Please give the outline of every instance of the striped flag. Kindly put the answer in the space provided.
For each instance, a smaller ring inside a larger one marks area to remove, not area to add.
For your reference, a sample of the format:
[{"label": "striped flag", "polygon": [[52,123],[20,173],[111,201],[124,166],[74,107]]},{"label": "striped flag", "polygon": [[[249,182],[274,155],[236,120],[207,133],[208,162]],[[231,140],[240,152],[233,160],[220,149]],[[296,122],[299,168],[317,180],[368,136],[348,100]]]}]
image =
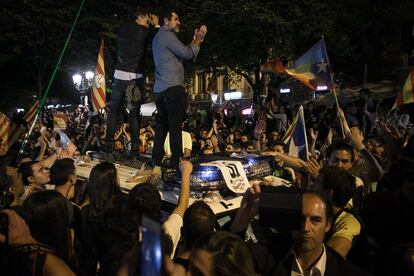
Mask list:
[{"label": "striped flag", "polygon": [[0,113],[0,135],[1,143],[7,150],[9,147],[9,133],[13,124],[7,117],[7,116],[2,113]]},{"label": "striped flag", "polygon": [[414,101],[414,68],[409,74],[406,80],[402,90],[397,96],[396,101],[392,109],[398,108],[406,104],[413,103]]},{"label": "striped flag", "polygon": [[92,96],[91,94],[93,110],[96,112],[105,107],[106,103],[106,93],[105,88],[106,90],[105,79],[104,54],[103,51],[104,47],[104,43],[102,39],[98,55],[98,60],[95,71],[94,82],[92,88]]},{"label": "striped flag", "polygon": [[39,109],[39,104],[40,102],[38,99],[33,105],[26,113],[23,118],[30,126],[31,124],[35,118],[38,107]]},{"label": "striped flag", "polygon": [[[5,146],[8,150],[13,145],[20,136],[23,130],[20,126],[17,125],[8,118],[5,114],[0,113],[0,138],[2,142],[3,146]],[[37,100],[34,104],[26,113],[23,118],[31,126],[36,115],[37,110],[39,106],[39,101]]]},{"label": "striped flag", "polygon": [[304,117],[303,106],[300,107],[292,123],[287,130],[283,140],[285,144],[289,144],[289,155],[294,157],[298,157],[303,160],[308,161],[308,145],[306,132],[305,121]]}]

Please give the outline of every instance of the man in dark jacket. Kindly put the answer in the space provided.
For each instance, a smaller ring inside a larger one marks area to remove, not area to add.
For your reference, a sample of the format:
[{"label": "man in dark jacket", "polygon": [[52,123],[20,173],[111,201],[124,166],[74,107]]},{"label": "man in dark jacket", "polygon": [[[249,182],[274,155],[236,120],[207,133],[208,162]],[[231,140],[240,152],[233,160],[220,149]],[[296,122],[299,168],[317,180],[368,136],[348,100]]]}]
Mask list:
[{"label": "man in dark jacket", "polygon": [[[331,226],[332,206],[326,196],[317,192],[305,192],[302,196],[302,210],[303,222],[301,231],[292,233],[293,241],[293,245],[281,259],[277,263],[272,272],[272,275],[367,275],[367,273],[354,266],[349,263],[340,255],[335,251],[325,246],[323,242],[325,235]],[[280,248],[280,242],[277,247]]]},{"label": "man in dark jacket", "polygon": [[[256,272],[262,273],[266,275],[368,275],[365,272],[349,263],[341,256],[333,250],[323,244],[326,233],[330,230],[333,212],[331,203],[325,194],[314,191],[307,191],[301,195],[302,203],[301,202],[302,223],[301,230],[284,233],[273,234],[266,246],[258,244],[251,244],[252,254],[255,258]],[[247,228],[248,223],[258,212],[261,190],[259,185],[254,184],[251,188],[249,188],[243,197],[240,208],[231,226],[231,231],[235,233],[240,233]]]},{"label": "man in dark jacket", "polygon": [[112,88],[111,103],[107,121],[106,146],[107,152],[112,152],[114,145],[114,135],[116,131],[118,119],[123,110],[124,99],[126,98],[126,107],[129,114],[129,122],[131,130],[131,150],[132,156],[137,156],[139,151],[140,110],[141,97],[144,89],[144,79],[143,77],[145,65],[145,53],[152,36],[149,29],[151,24],[158,28],[158,17],[154,15],[150,15],[145,9],[139,8],[134,13],[135,18],[133,22],[126,23],[120,27],[118,34],[117,56],[116,67],[114,74],[114,80]]}]

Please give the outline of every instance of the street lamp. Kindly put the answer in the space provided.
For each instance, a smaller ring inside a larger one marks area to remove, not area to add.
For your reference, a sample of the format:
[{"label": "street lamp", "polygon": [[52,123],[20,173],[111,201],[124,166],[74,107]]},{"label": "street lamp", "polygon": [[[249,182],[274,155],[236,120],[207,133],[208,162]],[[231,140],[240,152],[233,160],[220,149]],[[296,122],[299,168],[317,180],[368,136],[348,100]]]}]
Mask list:
[{"label": "street lamp", "polygon": [[94,74],[92,71],[87,71],[85,72],[81,72],[77,73],[72,76],[73,83],[78,91],[80,92],[81,96],[81,101],[86,107],[88,104],[88,96],[84,93],[92,86],[93,82]]}]

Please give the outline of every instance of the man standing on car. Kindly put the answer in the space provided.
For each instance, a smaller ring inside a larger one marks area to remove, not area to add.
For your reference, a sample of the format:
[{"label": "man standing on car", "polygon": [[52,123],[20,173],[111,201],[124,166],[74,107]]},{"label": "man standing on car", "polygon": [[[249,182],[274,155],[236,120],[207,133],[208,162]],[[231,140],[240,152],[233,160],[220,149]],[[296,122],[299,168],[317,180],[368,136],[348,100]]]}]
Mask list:
[{"label": "man standing on car", "polygon": [[179,30],[180,24],[179,18],[177,14],[174,10],[168,10],[161,15],[162,26],[155,36],[152,44],[153,48],[153,55],[155,66],[155,78],[154,89],[155,101],[158,112],[156,119],[156,126],[154,140],[154,147],[152,156],[152,160],[154,165],[153,176],[159,176],[161,163],[165,153],[163,146],[167,133],[170,132],[170,147],[172,152],[171,161],[171,166],[178,169],[179,161],[183,154],[182,150],[181,127],[185,118],[185,114],[187,102],[184,85],[184,68],[183,64],[184,60],[194,60],[200,51],[200,46],[207,32],[207,27],[204,25],[194,31],[194,39],[190,45],[186,46],[177,38],[176,34]]},{"label": "man standing on car", "polygon": [[145,65],[145,56],[147,45],[152,37],[149,29],[151,24],[158,28],[158,17],[150,14],[144,8],[137,8],[134,14],[134,21],[125,24],[120,27],[118,34],[117,56],[116,67],[114,74],[114,80],[112,88],[111,103],[107,121],[106,146],[107,153],[112,152],[114,147],[114,135],[117,129],[117,125],[119,117],[123,110],[124,99],[126,99],[126,107],[129,114],[129,122],[131,130],[131,155],[134,157],[138,156],[139,152],[140,109],[141,97],[144,90],[144,79],[143,77]]}]

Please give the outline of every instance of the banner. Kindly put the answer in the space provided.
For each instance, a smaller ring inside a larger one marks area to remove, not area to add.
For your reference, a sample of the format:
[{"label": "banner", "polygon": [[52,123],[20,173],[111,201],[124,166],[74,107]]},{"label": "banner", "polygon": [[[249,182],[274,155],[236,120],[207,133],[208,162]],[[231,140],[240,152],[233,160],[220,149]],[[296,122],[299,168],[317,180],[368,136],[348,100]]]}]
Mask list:
[{"label": "banner", "polygon": [[243,167],[242,163],[239,161],[224,161],[218,160],[220,161],[216,161],[200,164],[203,166],[214,166],[219,168],[225,181],[226,185],[229,189],[235,193],[240,194],[244,193],[250,186],[250,185]]}]

